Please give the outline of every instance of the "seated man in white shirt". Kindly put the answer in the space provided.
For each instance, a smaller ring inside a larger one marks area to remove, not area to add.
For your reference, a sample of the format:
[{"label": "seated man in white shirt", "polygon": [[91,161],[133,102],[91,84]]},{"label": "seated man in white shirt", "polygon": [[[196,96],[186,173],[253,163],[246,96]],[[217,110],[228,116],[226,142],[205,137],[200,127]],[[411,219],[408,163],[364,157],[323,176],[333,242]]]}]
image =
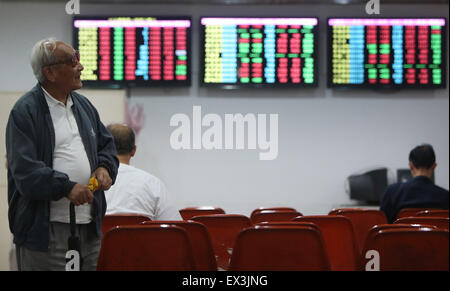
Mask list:
[{"label": "seated man in white shirt", "polygon": [[182,220],[178,210],[175,206],[173,199],[168,193],[165,186],[161,180],[154,176],[142,170],[136,168],[130,165],[130,159],[136,154],[135,135],[133,129],[126,125],[120,124],[111,124],[107,128],[113,136],[117,152],[118,158],[120,162],[118,173],[115,184],[105,193],[107,204],[107,208],[106,215],[130,213],[142,215],[149,217],[152,221],[163,220]]}]

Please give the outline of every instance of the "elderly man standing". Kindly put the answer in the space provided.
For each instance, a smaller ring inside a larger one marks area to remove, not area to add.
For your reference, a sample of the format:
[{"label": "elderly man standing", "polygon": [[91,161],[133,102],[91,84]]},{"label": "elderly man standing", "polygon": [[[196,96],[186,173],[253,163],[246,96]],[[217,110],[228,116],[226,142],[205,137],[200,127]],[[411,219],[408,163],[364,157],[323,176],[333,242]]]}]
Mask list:
[{"label": "elderly man standing", "polygon": [[[95,270],[101,242],[101,225],[106,209],[106,202],[104,193],[114,182],[117,174],[118,164],[113,138],[101,122],[97,111],[87,98],[73,91],[82,88],[80,77],[83,67],[80,63],[79,53],[66,43],[50,38],[37,42],[31,52],[31,66],[39,83],[17,101],[10,113],[6,131],[6,139],[8,166],[8,179],[9,225],[14,237],[17,251],[17,261],[19,270],[65,270],[68,239],[70,235],[69,206],[71,202],[75,205],[76,223],[76,230],[81,242],[81,270]],[[88,183],[91,177],[96,177],[99,185],[98,191],[92,193],[88,187]]]}]

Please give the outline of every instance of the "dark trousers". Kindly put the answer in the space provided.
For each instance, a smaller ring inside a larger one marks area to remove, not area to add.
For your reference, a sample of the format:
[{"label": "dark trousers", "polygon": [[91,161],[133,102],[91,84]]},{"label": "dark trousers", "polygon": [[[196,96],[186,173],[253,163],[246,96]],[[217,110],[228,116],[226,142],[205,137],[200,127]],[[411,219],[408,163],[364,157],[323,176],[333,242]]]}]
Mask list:
[{"label": "dark trousers", "polygon": [[[47,252],[35,251],[22,246],[16,246],[17,265],[19,271],[66,271],[66,253],[68,250],[68,239],[70,236],[70,224],[55,222],[51,222],[49,226],[49,248]],[[80,238],[81,244],[81,253],[82,263],[79,270],[86,271],[95,271],[100,250],[101,244],[101,240],[97,235],[94,222],[89,224],[77,224],[77,233]]]}]

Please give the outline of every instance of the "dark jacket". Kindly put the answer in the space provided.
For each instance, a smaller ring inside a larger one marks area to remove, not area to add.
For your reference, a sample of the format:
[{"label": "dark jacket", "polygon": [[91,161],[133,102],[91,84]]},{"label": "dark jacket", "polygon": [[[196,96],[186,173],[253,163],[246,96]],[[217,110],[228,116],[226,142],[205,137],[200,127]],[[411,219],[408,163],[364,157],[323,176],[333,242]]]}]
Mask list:
[{"label": "dark jacket", "polygon": [[[67,174],[57,171],[52,168],[55,139],[55,133],[49,109],[41,86],[37,84],[34,88],[19,99],[11,110],[6,130],[6,142],[8,166],[8,208],[9,227],[14,236],[14,243],[33,250],[48,251],[49,237],[50,201],[55,201],[68,196],[76,182],[70,181]],[[101,122],[97,111],[87,98],[75,92],[71,93],[73,104],[72,108],[78,127],[81,138],[85,148],[92,172],[102,165],[107,169],[114,184],[119,163],[116,154],[113,138]],[[98,236],[102,238],[101,225],[106,209],[106,203],[104,191],[95,191],[94,197],[92,218],[96,225]]]},{"label": "dark jacket", "polygon": [[411,181],[389,185],[383,196],[380,206],[380,209],[385,213],[389,223],[393,223],[396,219],[399,211],[404,208],[428,208],[449,209],[449,191],[435,185],[432,180],[424,176],[418,176],[411,180]]}]

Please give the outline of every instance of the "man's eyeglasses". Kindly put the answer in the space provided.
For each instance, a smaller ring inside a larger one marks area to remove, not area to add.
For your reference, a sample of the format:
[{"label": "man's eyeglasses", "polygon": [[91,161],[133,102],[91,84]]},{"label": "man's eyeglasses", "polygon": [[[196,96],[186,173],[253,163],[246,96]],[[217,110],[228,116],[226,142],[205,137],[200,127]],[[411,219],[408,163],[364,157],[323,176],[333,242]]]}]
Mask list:
[{"label": "man's eyeglasses", "polygon": [[60,64],[64,64],[71,65],[73,67],[74,67],[79,64],[80,60],[80,55],[78,50],[76,50],[74,54],[71,57],[71,58],[65,61],[53,63],[46,65],[47,66],[51,66]]}]

